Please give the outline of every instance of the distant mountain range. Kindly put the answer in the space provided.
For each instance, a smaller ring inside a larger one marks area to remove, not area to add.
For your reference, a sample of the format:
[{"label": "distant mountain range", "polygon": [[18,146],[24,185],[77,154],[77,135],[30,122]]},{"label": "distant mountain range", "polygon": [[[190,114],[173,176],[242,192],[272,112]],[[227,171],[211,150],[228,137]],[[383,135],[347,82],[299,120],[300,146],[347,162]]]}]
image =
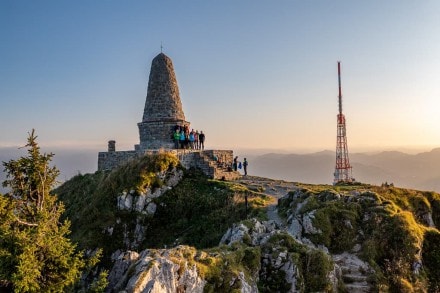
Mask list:
[{"label": "distant mountain range", "polygon": [[[393,183],[397,186],[425,190],[432,190],[440,192],[440,147],[427,152],[420,153],[414,155],[396,151],[388,151],[371,154],[367,153],[350,153],[350,161],[353,168],[353,176],[360,182],[379,185],[384,182]],[[277,179],[307,183],[328,184],[333,183],[333,175],[335,164],[335,152],[329,150],[308,154],[293,154],[271,153],[260,155],[247,156],[249,161],[248,174]],[[43,151],[55,153],[54,164],[60,169],[61,173],[58,180],[63,182],[79,173],[94,173],[97,168],[97,150],[42,149]],[[20,150],[16,148],[0,148],[0,162],[15,159],[25,154],[24,150]],[[6,178],[1,165],[0,170],[0,183]],[[0,192],[5,192],[5,190],[0,187]]]},{"label": "distant mountain range", "polygon": [[[395,151],[387,151],[374,154],[358,153],[350,154],[350,162],[353,168],[353,176],[360,182],[379,185],[384,182],[393,183],[397,186],[425,190],[431,190],[440,191],[440,148],[436,148],[429,152],[425,152],[413,155]],[[329,151],[324,151],[310,154],[284,154],[270,153],[252,157],[249,166],[249,173],[253,175],[278,179],[308,183],[324,183],[331,184],[333,180],[333,175],[335,164],[335,152]]]}]

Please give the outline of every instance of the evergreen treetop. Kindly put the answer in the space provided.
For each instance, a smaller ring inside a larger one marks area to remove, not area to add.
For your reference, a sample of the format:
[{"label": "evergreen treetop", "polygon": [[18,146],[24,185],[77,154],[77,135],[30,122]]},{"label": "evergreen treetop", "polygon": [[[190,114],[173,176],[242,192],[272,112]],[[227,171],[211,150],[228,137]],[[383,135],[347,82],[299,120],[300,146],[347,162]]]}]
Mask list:
[{"label": "evergreen treetop", "polygon": [[10,188],[9,192],[4,195],[0,195],[0,289],[5,287],[16,292],[62,292],[77,281],[85,264],[80,252],[75,251],[75,246],[67,237],[70,225],[68,221],[60,222],[60,217],[64,210],[63,204],[57,201],[56,196],[49,193],[56,182],[56,178],[59,173],[56,167],[49,167],[53,154],[41,154],[33,129],[28,138],[26,146],[28,148],[27,155],[18,159],[3,163],[7,178],[3,183],[4,187]]}]

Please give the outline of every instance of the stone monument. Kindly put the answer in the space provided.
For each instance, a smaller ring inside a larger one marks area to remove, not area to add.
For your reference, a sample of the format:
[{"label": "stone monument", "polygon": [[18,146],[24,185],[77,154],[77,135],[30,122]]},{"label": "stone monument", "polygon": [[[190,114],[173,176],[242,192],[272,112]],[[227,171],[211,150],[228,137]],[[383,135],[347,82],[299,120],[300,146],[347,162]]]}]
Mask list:
[{"label": "stone monument", "polygon": [[120,151],[116,151],[116,140],[108,140],[108,148],[107,152],[99,152],[98,157],[98,171],[103,171],[110,170],[128,161],[142,156],[148,153],[158,152],[161,150],[175,153],[182,165],[186,168],[194,167],[199,169],[211,178],[217,179],[232,180],[240,177],[239,173],[231,169],[233,158],[233,150],[204,150],[182,149],[174,149],[173,133],[176,126],[189,126],[190,122],[186,121],[181,102],[176,77],[171,59],[161,52],[152,61],[145,104],[142,121],[138,123],[140,143],[134,146],[135,150]]},{"label": "stone monument", "polygon": [[152,61],[147,93],[143,115],[142,122],[138,123],[140,141],[139,150],[159,149],[161,148],[170,149],[174,146],[172,138],[174,128],[176,125],[185,126],[190,124],[185,120],[185,116],[183,111],[177,82],[172,62],[170,58],[161,52]]}]

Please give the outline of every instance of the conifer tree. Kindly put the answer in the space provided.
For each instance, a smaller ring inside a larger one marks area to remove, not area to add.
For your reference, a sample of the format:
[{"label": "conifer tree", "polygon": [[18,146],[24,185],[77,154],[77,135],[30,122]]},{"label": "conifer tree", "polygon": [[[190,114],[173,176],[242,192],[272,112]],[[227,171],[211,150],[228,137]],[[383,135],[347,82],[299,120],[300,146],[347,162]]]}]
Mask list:
[{"label": "conifer tree", "polygon": [[56,167],[49,167],[53,154],[41,154],[33,129],[28,138],[26,146],[28,155],[8,162],[2,162],[7,176],[2,186],[10,188],[10,192],[0,196],[0,292],[2,287],[17,292],[62,292],[73,284],[79,279],[84,263],[81,253],[75,251],[75,246],[67,237],[70,225],[68,221],[60,222],[60,217],[64,210],[63,204],[57,201],[55,196],[49,193],[56,182],[56,178],[59,173]]}]

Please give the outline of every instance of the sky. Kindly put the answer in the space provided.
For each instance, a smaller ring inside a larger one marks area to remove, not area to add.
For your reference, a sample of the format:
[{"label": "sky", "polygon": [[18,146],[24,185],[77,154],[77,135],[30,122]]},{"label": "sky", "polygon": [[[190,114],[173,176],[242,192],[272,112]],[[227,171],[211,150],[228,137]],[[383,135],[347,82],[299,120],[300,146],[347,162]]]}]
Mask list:
[{"label": "sky", "polygon": [[296,152],[334,150],[336,146],[336,118],[338,107],[337,60],[342,64],[343,111],[346,117],[349,149],[355,151],[398,148],[429,149],[440,146],[440,114],[440,1],[378,0],[365,1],[335,0],[296,1],[290,0],[117,1],[1,0],[0,8],[0,147],[24,145],[28,133],[34,128],[41,144],[46,147],[107,150],[107,140],[116,139],[118,150],[129,150],[139,142],[137,123],[142,120],[151,61],[161,50],[173,60],[185,116],[194,129],[205,131],[207,148],[247,149],[273,149]]}]

